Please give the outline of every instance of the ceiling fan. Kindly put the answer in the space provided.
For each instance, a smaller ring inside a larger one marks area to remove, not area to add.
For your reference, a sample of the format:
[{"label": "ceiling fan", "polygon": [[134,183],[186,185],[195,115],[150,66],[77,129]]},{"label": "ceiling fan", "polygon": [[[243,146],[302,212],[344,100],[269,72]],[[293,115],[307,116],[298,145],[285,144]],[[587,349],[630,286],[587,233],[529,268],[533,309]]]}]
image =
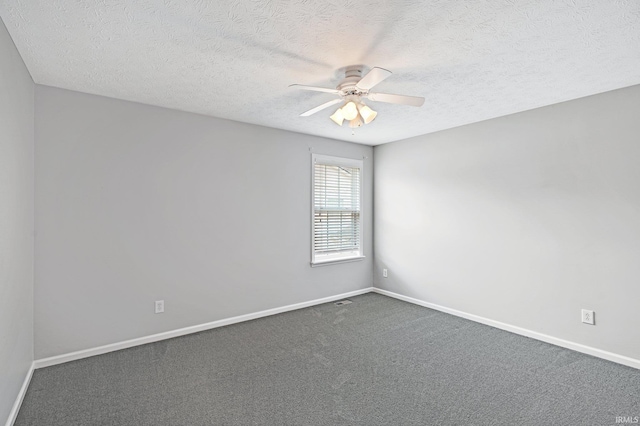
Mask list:
[{"label": "ceiling fan", "polygon": [[338,95],[339,98],[325,103],[301,114],[302,117],[307,117],[331,106],[340,103],[344,104],[329,117],[340,127],[346,119],[352,129],[369,123],[375,119],[377,113],[363,103],[362,99],[366,98],[372,101],[414,106],[418,107],[423,105],[425,99],[421,97],[371,92],[371,89],[391,75],[391,71],[377,67],[372,68],[366,75],[362,76],[363,66],[350,66],[345,69],[345,77],[335,89],[295,84],[288,86],[304,90],[317,91]]}]

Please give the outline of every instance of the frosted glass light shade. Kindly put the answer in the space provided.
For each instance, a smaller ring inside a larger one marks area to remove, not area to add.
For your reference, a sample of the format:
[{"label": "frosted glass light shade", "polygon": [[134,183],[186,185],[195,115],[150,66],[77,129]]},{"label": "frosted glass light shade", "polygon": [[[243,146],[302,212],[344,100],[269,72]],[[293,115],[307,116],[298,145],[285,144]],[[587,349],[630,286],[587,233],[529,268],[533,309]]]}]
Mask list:
[{"label": "frosted glass light shade", "polygon": [[350,120],[349,125],[350,128],[356,128],[360,127],[364,124],[360,116],[358,115],[356,115],[356,117],[354,119]]},{"label": "frosted glass light shade", "polygon": [[348,101],[342,108],[342,113],[345,119],[350,121],[354,119],[358,116],[358,111],[356,105],[353,101]]},{"label": "frosted glass light shade", "polygon": [[333,121],[340,126],[342,126],[344,119],[345,119],[341,108],[338,108],[334,113],[334,114],[330,116],[331,120]]},{"label": "frosted glass light shade", "polygon": [[359,104],[358,107],[359,112],[363,119],[365,124],[369,124],[370,122],[374,120],[377,115],[377,111],[374,111],[367,106],[363,104]]}]

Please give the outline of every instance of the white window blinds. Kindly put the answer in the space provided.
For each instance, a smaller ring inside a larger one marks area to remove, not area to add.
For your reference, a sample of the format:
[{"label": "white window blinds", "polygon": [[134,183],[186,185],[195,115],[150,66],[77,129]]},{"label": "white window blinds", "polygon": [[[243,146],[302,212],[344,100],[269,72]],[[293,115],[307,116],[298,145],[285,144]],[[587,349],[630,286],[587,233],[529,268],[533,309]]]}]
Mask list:
[{"label": "white window blinds", "polygon": [[319,263],[350,258],[361,257],[361,191],[362,161],[343,159],[315,155],[313,165],[313,263]]}]

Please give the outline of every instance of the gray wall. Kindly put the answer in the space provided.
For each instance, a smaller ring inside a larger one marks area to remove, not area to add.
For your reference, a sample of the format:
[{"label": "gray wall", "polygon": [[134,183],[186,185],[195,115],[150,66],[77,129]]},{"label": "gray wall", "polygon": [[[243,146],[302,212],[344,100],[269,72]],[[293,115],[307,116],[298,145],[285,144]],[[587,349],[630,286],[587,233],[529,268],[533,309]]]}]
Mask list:
[{"label": "gray wall", "polygon": [[[329,296],[372,286],[372,147],[358,145],[42,86],[36,86],[36,230],[35,347],[37,359],[116,342],[257,311]],[[365,161],[365,261],[310,268],[310,146],[314,152],[354,158],[368,157]],[[165,299],[165,314],[154,314],[154,300]]]},{"label": "gray wall", "polygon": [[[597,348],[640,359],[640,322],[637,317],[640,291],[640,86],[636,86],[377,147],[375,155],[375,256],[374,285],[404,295]],[[580,308],[596,310],[596,327],[580,323]],[[389,268],[389,278],[382,278],[383,267]]]},{"label": "gray wall", "polygon": [[34,138],[33,134],[34,112],[34,84],[4,25],[0,19],[0,425],[6,420],[33,360],[33,259],[34,241],[33,237],[34,219],[33,207],[34,189]]}]

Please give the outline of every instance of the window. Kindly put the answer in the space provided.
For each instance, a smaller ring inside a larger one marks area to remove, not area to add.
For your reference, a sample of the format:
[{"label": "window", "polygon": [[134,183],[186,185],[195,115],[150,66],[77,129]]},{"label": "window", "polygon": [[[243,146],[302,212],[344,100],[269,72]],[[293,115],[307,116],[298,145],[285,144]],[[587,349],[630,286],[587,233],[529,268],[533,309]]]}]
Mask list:
[{"label": "window", "polygon": [[356,160],[313,154],[312,159],[312,208],[313,212],[312,225],[312,265],[316,265],[342,261],[355,260],[363,258],[362,245],[362,217],[361,213],[362,173],[363,160]]}]

